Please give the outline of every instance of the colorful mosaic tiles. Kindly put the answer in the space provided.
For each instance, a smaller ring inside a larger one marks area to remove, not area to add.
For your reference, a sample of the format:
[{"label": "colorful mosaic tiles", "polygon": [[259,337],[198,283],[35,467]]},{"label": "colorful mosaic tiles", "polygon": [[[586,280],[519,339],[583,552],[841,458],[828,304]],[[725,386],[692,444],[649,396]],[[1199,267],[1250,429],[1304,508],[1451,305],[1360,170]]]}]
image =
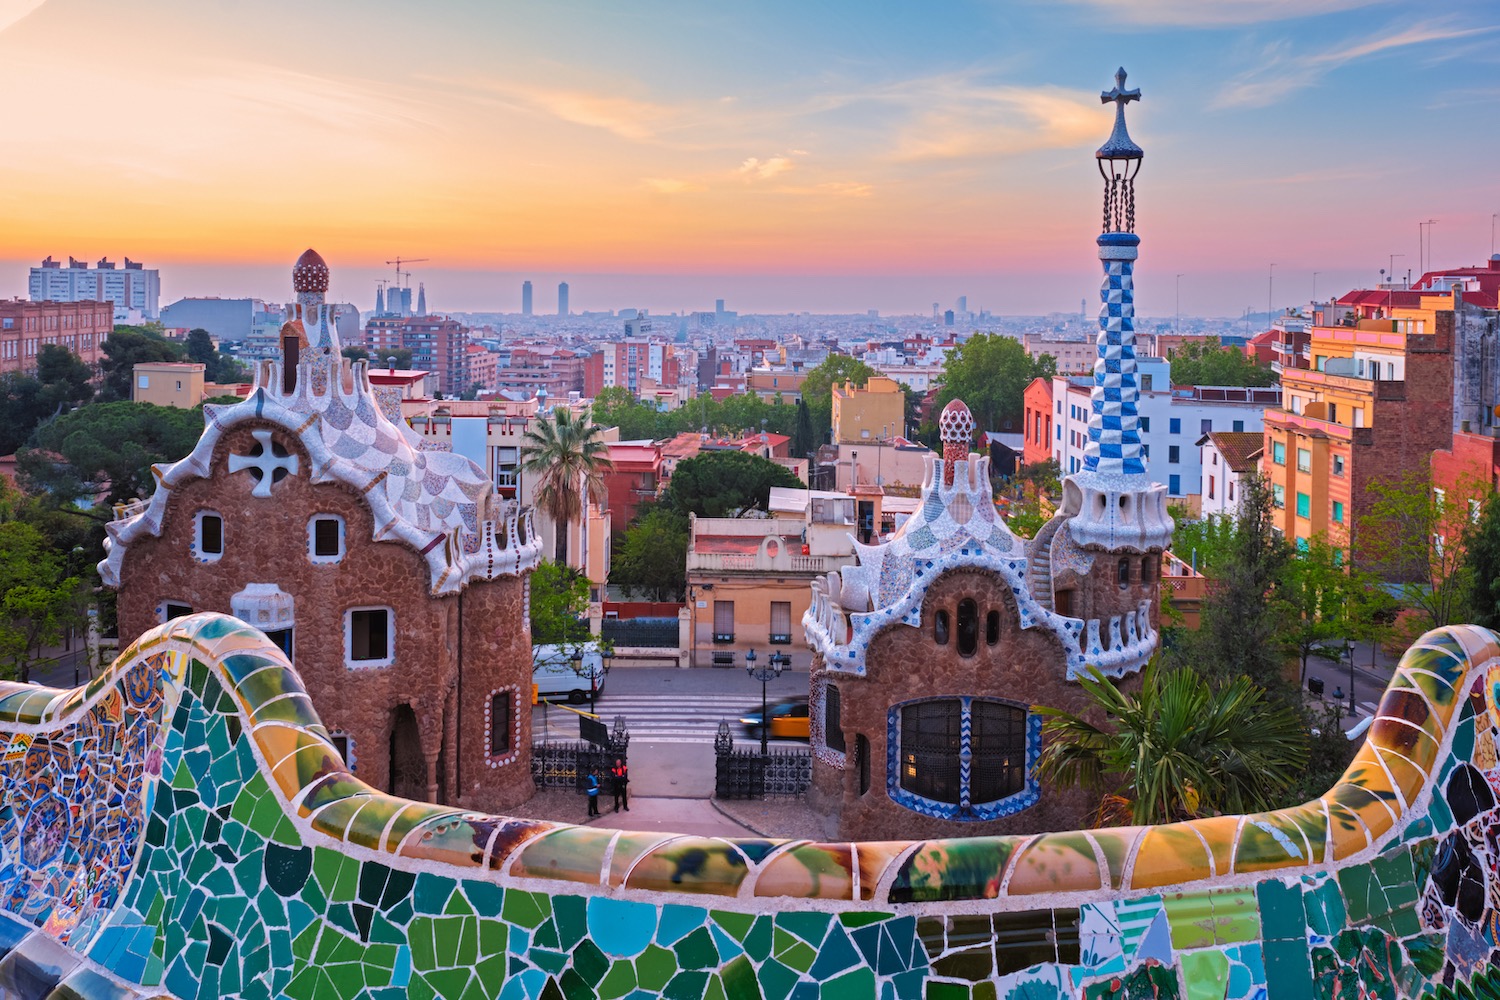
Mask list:
[{"label": "colorful mosaic tiles", "polygon": [[1356,763],[1325,797],[1289,810],[1163,826],[911,843],[818,843],[623,832],[480,814],[397,799],[369,788],[344,769],[294,672],[264,635],[227,616],[197,615],[154,629],[88,688],[68,691],[0,683],[0,955],[0,996],[392,998],[902,998],[1283,998],[1492,996],[1500,979],[1500,775],[1496,755],[1500,643],[1484,630],[1462,626],[1428,634],[1404,657]]}]

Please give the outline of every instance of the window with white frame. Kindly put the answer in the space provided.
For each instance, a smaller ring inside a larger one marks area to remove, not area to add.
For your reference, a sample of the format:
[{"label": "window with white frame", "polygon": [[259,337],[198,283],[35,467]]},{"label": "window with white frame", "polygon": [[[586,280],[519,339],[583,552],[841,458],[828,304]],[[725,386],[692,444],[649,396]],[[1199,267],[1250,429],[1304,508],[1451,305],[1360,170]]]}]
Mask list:
[{"label": "window with white frame", "polygon": [[223,556],[224,548],[224,520],[218,513],[211,511],[199,511],[195,516],[194,547],[195,554],[200,561],[209,562],[216,561]]},{"label": "window with white frame", "polygon": [[308,525],[308,535],[309,557],[312,562],[321,564],[336,563],[342,559],[345,553],[345,523],[343,517],[327,514],[319,514],[311,518]]},{"label": "window with white frame", "polygon": [[370,668],[387,666],[394,662],[394,647],[395,631],[393,610],[387,607],[352,608],[345,613],[345,645],[346,665],[352,668]]}]

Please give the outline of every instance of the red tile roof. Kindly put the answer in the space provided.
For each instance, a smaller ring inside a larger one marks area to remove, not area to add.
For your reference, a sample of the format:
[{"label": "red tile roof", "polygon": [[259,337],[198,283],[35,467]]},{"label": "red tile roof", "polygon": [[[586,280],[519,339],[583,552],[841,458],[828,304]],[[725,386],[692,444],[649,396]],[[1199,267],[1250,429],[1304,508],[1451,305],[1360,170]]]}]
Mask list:
[{"label": "red tile roof", "polygon": [[1264,446],[1263,433],[1257,432],[1211,431],[1207,436],[1223,456],[1231,470],[1241,473],[1254,470],[1259,456]]}]

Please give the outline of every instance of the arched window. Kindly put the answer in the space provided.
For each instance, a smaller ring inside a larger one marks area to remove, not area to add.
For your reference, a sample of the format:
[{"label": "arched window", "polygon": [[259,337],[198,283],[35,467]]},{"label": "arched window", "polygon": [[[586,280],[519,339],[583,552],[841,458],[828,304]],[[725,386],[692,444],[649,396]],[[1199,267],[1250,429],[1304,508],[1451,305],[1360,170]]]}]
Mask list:
[{"label": "arched window", "polygon": [[972,599],[967,598],[960,601],[957,610],[957,642],[959,654],[970,657],[976,651],[978,639],[978,614],[977,603]]},{"label": "arched window", "polygon": [[945,610],[938,610],[934,616],[934,640],[939,646],[948,644],[950,625],[949,613]]},{"label": "arched window", "polygon": [[1040,717],[1033,717],[1025,707],[1000,701],[964,697],[929,699],[891,708],[894,739],[887,761],[895,773],[892,801],[923,813],[958,820],[989,820],[1027,808],[1037,800],[1038,786],[1029,771],[1030,757],[1040,740]]},{"label": "arched window", "polygon": [[1121,559],[1118,561],[1117,574],[1117,581],[1121,590],[1129,586],[1129,559]]},{"label": "arched window", "polygon": [[1000,615],[998,610],[991,610],[987,613],[986,620],[986,641],[989,646],[994,646],[998,644],[1000,636]]}]

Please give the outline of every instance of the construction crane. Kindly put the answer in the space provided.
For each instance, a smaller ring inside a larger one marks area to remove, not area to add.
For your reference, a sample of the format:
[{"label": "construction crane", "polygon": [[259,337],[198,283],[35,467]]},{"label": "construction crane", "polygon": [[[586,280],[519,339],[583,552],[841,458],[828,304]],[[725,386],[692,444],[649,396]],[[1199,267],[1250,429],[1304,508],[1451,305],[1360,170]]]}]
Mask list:
[{"label": "construction crane", "polygon": [[397,287],[401,287],[401,278],[404,273],[409,280],[411,274],[410,270],[403,271],[402,266],[405,263],[424,262],[431,259],[425,258],[405,258],[399,256],[393,260],[386,260],[386,265],[395,265],[396,279],[395,283]]}]

